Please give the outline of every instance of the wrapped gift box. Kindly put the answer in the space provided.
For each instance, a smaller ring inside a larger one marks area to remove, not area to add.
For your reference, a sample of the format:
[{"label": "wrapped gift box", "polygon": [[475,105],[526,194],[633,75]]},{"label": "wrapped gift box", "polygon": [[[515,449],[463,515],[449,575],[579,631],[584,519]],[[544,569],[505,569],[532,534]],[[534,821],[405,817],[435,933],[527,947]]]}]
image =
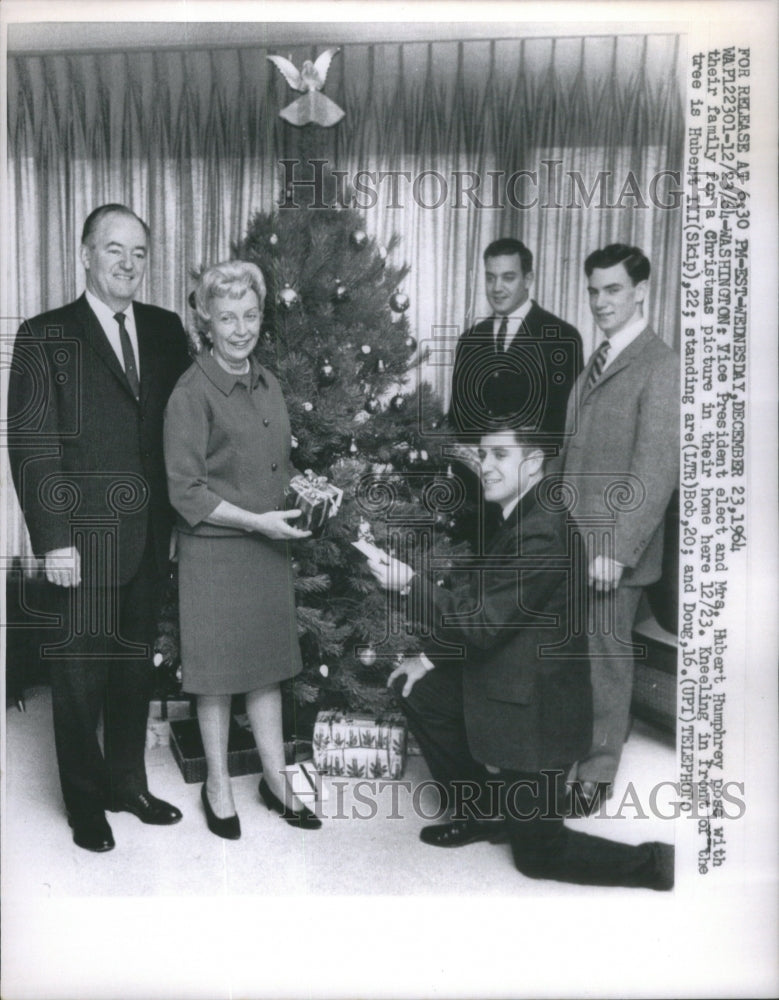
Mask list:
[{"label": "wrapped gift box", "polygon": [[380,717],[345,714],[337,710],[319,712],[314,726],[313,743],[314,765],[319,772],[326,775],[373,779],[385,778],[396,779],[402,777],[405,766],[407,742],[407,727],[404,717],[396,713]]},{"label": "wrapped gift box", "polygon": [[301,509],[301,515],[294,523],[294,527],[311,531],[315,537],[322,534],[328,520],[338,512],[343,498],[343,491],[328,482],[326,477],[316,476],[309,468],[304,475],[295,475],[290,481],[287,493],[286,505],[287,509]]}]

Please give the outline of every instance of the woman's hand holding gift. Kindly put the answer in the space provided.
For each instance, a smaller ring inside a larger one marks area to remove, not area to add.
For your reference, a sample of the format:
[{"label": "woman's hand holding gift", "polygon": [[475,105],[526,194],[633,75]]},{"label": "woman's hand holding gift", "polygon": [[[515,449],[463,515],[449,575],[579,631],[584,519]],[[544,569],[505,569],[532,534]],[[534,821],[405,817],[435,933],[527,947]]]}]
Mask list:
[{"label": "woman's hand holding gift", "polygon": [[262,514],[254,515],[254,530],[273,540],[286,540],[301,539],[311,537],[311,531],[299,529],[287,522],[301,516],[301,510],[297,509],[282,511],[272,511]]}]

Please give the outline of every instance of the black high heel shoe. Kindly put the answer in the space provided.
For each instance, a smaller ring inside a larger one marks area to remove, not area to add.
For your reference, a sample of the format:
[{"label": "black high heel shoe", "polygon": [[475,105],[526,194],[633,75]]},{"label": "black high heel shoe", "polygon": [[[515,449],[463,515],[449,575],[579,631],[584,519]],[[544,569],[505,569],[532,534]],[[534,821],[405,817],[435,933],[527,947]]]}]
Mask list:
[{"label": "black high heel shoe", "polygon": [[201,798],[208,828],[214,834],[225,839],[236,840],[241,837],[241,830],[239,818],[237,814],[224,818],[220,818],[215,815],[208,799],[206,788],[206,784],[204,783],[201,790]]},{"label": "black high heel shoe", "polygon": [[268,809],[276,812],[290,825],[309,830],[319,829],[322,825],[321,820],[310,810],[304,805],[300,811],[295,811],[285,805],[271,790],[263,777],[260,781],[258,789],[261,798]]}]

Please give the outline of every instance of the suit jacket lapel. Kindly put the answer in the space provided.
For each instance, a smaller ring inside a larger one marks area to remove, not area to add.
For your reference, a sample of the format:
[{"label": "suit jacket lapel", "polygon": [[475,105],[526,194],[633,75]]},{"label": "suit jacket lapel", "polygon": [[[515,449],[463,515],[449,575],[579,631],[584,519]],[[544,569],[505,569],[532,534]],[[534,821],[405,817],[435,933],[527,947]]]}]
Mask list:
[{"label": "suit jacket lapel", "polygon": [[[86,298],[83,294],[76,302],[78,319],[84,334],[84,340],[93,350],[117,379],[125,391],[134,399],[133,395],[126,378],[125,372],[107,338],[99,321],[88,304]],[[144,362],[141,358],[141,367]]]},{"label": "suit jacket lapel", "polygon": [[594,353],[581,375],[584,382],[584,396],[589,395],[590,392],[597,391],[603,384],[638,358],[648,342],[654,335],[651,327],[647,326],[618,356],[613,363],[606,368],[594,386],[589,386],[589,378],[594,358]]},{"label": "suit jacket lapel", "polygon": [[527,313],[520,323],[516,334],[509,348],[521,337],[531,337],[536,340],[537,331],[539,324],[535,314],[541,311],[536,302],[532,302],[531,306]]},{"label": "suit jacket lapel", "polygon": [[141,405],[145,404],[151,388],[155,366],[154,334],[143,321],[143,311],[134,303],[133,308],[139,348],[140,380],[140,395]]},{"label": "suit jacket lapel", "polygon": [[82,296],[77,301],[78,318],[84,334],[85,341],[94,351],[117,378],[129,389],[127,385],[124,371],[116,355],[107,338],[99,321],[87,302],[86,297]]}]

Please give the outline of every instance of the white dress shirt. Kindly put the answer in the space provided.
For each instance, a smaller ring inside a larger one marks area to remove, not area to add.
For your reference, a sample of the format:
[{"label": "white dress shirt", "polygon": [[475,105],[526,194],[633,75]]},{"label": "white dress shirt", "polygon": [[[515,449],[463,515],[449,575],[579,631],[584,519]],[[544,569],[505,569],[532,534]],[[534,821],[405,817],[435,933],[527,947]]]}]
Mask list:
[{"label": "white dress shirt", "polygon": [[[507,351],[511,343],[518,333],[522,323],[533,305],[533,301],[529,297],[523,304],[511,313],[506,315],[507,323],[507,330],[505,342],[505,348]],[[504,317],[496,315],[493,319],[493,335],[497,347],[498,332],[502,321]]]},{"label": "white dress shirt", "polygon": [[647,320],[638,313],[627,325],[609,338],[609,350],[602,371],[606,370],[615,360],[647,327]]},{"label": "white dress shirt", "polygon": [[[119,325],[115,318],[115,311],[87,290],[85,294],[88,303],[95,314],[119,362],[120,366],[124,371],[124,358],[121,343]],[[138,341],[132,304],[124,311],[125,319],[125,324],[130,340],[135,358],[136,370],[140,378],[139,352]]]}]

